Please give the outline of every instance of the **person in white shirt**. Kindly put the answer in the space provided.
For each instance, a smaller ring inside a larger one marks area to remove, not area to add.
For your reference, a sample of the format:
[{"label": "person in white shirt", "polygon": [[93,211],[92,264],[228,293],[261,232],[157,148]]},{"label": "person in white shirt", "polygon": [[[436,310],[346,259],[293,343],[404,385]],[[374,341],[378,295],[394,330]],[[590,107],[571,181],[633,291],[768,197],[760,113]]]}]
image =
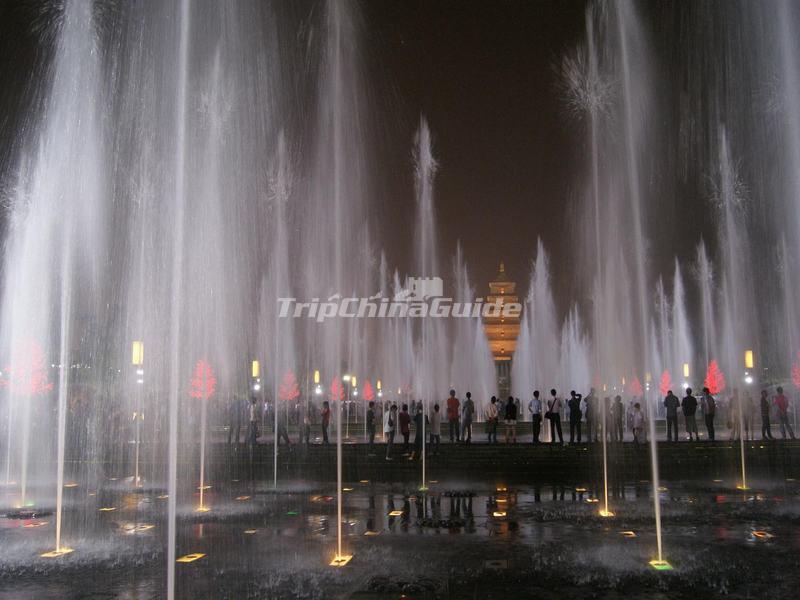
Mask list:
[{"label": "person in white shirt", "polygon": [[532,442],[533,444],[539,443],[539,437],[541,428],[542,414],[542,403],[539,397],[540,393],[537,389],[533,393],[533,397],[529,403],[528,409],[531,415],[533,437]]},{"label": "person in white shirt", "polygon": [[436,454],[438,451],[440,440],[441,416],[440,407],[438,403],[434,404],[432,413],[429,420],[429,429],[430,427],[429,436],[430,444],[432,448],[432,454]]},{"label": "person in white shirt", "polygon": [[384,413],[384,418],[383,423],[384,429],[384,433],[387,439],[386,460],[392,460],[391,456],[394,442],[397,425],[397,408],[396,404],[393,404],[390,409]]}]

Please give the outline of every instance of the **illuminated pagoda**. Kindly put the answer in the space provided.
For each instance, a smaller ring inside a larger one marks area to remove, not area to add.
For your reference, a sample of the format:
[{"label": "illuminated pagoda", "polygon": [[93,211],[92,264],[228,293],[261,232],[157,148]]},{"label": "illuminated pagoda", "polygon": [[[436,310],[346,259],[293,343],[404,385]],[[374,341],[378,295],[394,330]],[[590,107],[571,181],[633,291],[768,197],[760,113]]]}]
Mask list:
[{"label": "illuminated pagoda", "polygon": [[[511,385],[510,377],[512,360],[520,330],[520,317],[484,317],[483,322],[485,331],[494,360],[497,379],[497,389],[502,399],[510,395]],[[507,303],[518,303],[519,299],[515,293],[516,283],[510,280],[505,271],[504,263],[500,262],[499,269],[495,280],[489,283],[489,294],[486,299],[487,303],[499,302],[501,305]]]}]

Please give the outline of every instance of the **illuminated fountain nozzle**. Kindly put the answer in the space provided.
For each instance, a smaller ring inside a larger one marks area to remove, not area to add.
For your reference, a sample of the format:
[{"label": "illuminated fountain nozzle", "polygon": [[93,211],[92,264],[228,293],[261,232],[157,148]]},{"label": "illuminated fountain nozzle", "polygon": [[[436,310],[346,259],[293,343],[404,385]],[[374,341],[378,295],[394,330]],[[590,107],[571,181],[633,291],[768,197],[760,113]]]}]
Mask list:
[{"label": "illuminated fountain nozzle", "polygon": [[609,510],[602,509],[598,512],[600,516],[606,518],[615,516],[615,513]]},{"label": "illuminated fountain nozzle", "polygon": [[60,547],[55,550],[43,553],[40,556],[44,558],[57,558],[73,552],[74,551],[72,548],[64,547]]},{"label": "illuminated fountain nozzle", "polygon": [[673,569],[671,564],[665,560],[660,560],[656,559],[650,561],[649,564],[652,568],[658,571],[669,571]]},{"label": "illuminated fountain nozzle", "polygon": [[342,556],[337,556],[331,561],[330,566],[337,567],[343,567],[349,563],[353,557],[352,555],[340,555]]}]

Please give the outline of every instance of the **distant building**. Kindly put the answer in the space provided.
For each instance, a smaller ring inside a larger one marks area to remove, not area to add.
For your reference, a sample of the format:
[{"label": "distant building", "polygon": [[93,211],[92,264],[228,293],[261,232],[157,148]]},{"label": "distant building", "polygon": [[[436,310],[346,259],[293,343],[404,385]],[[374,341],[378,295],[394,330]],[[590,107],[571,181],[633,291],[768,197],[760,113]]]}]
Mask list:
[{"label": "distant building", "polygon": [[[484,328],[495,363],[498,393],[504,398],[510,395],[511,385],[510,377],[512,360],[520,330],[520,317],[485,317],[483,321]],[[519,298],[515,293],[516,283],[510,280],[506,274],[503,261],[501,261],[496,279],[489,283],[489,294],[486,299],[486,303],[519,303]]]}]

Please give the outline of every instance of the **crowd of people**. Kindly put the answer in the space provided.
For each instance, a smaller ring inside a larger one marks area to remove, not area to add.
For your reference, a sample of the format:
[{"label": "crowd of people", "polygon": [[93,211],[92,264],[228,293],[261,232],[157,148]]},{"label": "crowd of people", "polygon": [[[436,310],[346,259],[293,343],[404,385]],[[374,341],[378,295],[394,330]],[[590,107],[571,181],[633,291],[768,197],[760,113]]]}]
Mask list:
[{"label": "crowd of people", "polygon": [[[534,391],[527,405],[527,422],[520,399],[510,396],[505,400],[492,396],[482,412],[485,442],[498,445],[498,430],[502,432],[505,444],[516,444],[518,432],[530,433],[532,443],[565,444],[562,420],[568,424],[569,444],[598,442],[605,436],[609,442],[624,442],[627,432],[635,445],[647,442],[650,417],[641,398],[631,397],[626,406],[621,395],[599,397],[593,387],[585,396],[573,390],[565,400],[552,388],[544,399],[539,390]],[[775,439],[772,433],[772,415],[776,417],[782,438],[795,439],[790,416],[790,402],[782,387],[777,387],[773,396],[763,389],[757,403],[747,390],[742,395],[737,388],[724,401],[716,398],[705,386],[697,397],[691,388],[686,388],[682,399],[669,390],[662,402],[668,442],[678,442],[682,428],[688,441],[699,441],[702,435],[698,427],[698,417],[702,418],[705,439],[712,441],[717,440],[717,431],[724,423],[730,440],[755,439],[756,419],[760,416],[761,440]],[[477,407],[469,391],[462,401],[453,389],[449,395],[441,404],[436,402],[426,411],[422,401],[368,403],[365,418],[366,438],[372,453],[379,433],[386,446],[385,459],[392,460],[395,443],[402,443],[402,452],[414,459],[420,456],[425,434],[429,453],[438,453],[444,426],[450,443],[472,444],[474,424],[478,421]],[[318,424],[322,444],[329,444],[332,409],[328,400],[318,409],[309,403],[299,427],[301,441],[308,445]],[[252,397],[249,409],[248,443],[257,444],[261,417],[256,399]],[[278,419],[276,434],[280,442],[292,444],[284,419]]]}]

